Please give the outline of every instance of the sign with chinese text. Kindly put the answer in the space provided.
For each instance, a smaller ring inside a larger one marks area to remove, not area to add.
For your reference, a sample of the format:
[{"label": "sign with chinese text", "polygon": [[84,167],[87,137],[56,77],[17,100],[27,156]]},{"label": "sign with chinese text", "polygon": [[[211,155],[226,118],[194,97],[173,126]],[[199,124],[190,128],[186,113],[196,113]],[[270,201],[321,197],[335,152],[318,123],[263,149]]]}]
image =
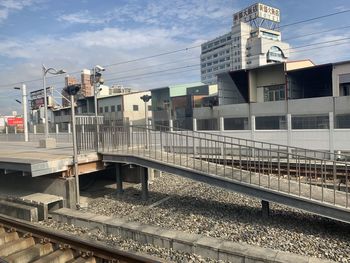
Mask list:
[{"label": "sign with chinese text", "polygon": [[7,120],[7,125],[10,126],[23,126],[24,123],[23,118],[19,117],[8,117]]},{"label": "sign with chinese text", "polygon": [[275,22],[280,22],[280,10],[276,8],[272,7],[259,3],[257,3],[241,11],[234,14],[233,17],[233,21],[234,25],[239,23],[242,22],[248,22],[257,18],[261,18]]}]

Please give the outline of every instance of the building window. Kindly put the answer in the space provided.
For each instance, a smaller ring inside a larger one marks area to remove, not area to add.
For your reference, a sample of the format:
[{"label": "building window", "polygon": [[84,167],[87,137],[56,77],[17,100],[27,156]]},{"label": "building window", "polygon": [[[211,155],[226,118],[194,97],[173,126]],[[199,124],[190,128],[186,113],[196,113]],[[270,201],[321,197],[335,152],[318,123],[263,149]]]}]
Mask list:
[{"label": "building window", "polygon": [[115,106],[113,106],[115,105],[111,106],[111,112],[115,112]]},{"label": "building window", "polygon": [[224,118],[224,130],[247,130],[249,129],[248,124],[248,118],[246,117],[244,118]]},{"label": "building window", "polygon": [[139,111],[139,106],[137,105],[133,105],[133,111]]},{"label": "building window", "polygon": [[197,119],[197,129],[200,130],[218,130],[218,120],[216,119]]},{"label": "building window", "polygon": [[120,112],[121,110],[121,105],[117,105],[117,111]]},{"label": "building window", "polygon": [[108,112],[108,108],[110,107],[106,106],[104,108],[105,112]]},{"label": "building window", "polygon": [[292,129],[329,129],[329,117],[328,115],[326,116],[292,116]]},{"label": "building window", "polygon": [[99,113],[103,113],[103,107],[99,107]]},{"label": "building window", "polygon": [[346,129],[350,128],[350,114],[344,114],[340,115],[336,115],[336,126],[335,128],[341,129],[345,129],[346,127]]},{"label": "building window", "polygon": [[264,87],[264,100],[265,102],[270,101],[278,101],[285,100],[285,86],[282,84],[279,85],[267,86]]},{"label": "building window", "polygon": [[282,130],[287,129],[286,117],[284,116],[267,116],[263,117],[256,117],[256,129],[259,130]]}]

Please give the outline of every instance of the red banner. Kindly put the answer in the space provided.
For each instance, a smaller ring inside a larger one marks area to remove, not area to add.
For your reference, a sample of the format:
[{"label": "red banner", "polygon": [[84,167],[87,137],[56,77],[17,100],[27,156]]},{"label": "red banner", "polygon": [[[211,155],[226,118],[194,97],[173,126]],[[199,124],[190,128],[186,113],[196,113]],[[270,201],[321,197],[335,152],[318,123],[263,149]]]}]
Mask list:
[{"label": "red banner", "polygon": [[17,117],[11,117],[7,118],[7,125],[10,126],[23,126],[24,124],[23,118]]}]

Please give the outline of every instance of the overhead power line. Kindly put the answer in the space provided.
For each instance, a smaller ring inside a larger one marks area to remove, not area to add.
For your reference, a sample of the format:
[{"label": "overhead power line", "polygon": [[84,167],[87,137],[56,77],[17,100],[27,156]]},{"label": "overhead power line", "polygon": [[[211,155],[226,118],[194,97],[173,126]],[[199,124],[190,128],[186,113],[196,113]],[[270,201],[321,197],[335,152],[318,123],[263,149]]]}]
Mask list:
[{"label": "overhead power line", "polygon": [[[198,45],[192,46],[180,49],[178,49],[161,53],[155,54],[148,56],[138,58],[124,61],[110,64],[104,65],[104,67],[110,67],[118,65],[126,64],[153,58],[167,55],[174,54],[180,52],[188,51],[192,49],[198,48],[202,45],[200,44]],[[292,26],[317,20],[325,18],[342,14],[350,12],[350,9],[332,13],[316,17],[298,21],[291,23],[282,25],[278,28],[282,28]],[[25,80],[7,84],[0,85],[0,87],[9,87],[17,84],[24,83],[28,83],[32,82],[41,81],[41,78],[37,78],[39,79]],[[77,71],[71,72],[66,73],[68,74],[76,74],[81,72],[81,70]],[[58,77],[56,76],[52,76],[47,78],[48,79],[52,79],[50,78]]]}]

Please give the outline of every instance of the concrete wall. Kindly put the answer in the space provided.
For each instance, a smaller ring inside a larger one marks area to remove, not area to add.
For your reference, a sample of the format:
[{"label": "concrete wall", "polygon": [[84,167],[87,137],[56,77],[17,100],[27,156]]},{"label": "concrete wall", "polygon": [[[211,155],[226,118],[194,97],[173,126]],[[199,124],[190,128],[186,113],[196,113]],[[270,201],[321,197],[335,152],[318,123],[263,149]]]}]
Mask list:
[{"label": "concrete wall", "polygon": [[40,192],[55,195],[60,196],[64,198],[64,205],[68,207],[75,207],[76,203],[76,194],[74,178],[64,178],[49,176],[44,176],[32,178],[32,177],[23,176],[11,174],[6,175],[0,174],[0,195],[5,196],[11,195],[16,196],[24,194],[28,194]]},{"label": "concrete wall", "polygon": [[[219,123],[221,118],[249,117],[249,119],[254,121],[255,117],[264,116],[286,116],[287,126],[287,130],[256,130],[252,124],[252,130],[233,131],[223,130],[219,134],[242,138],[293,146],[318,150],[343,151],[350,152],[350,129],[334,129],[334,118],[339,114],[350,113],[350,96],[342,97],[325,97],[284,101],[242,104],[216,106],[212,109],[208,108],[199,108],[194,110],[194,119],[210,119],[217,118]],[[311,129],[293,130],[291,127],[291,118],[294,116],[302,116],[305,115],[325,115],[329,116],[329,125],[330,129]],[[212,133],[215,131],[208,131],[207,132]]]}]

